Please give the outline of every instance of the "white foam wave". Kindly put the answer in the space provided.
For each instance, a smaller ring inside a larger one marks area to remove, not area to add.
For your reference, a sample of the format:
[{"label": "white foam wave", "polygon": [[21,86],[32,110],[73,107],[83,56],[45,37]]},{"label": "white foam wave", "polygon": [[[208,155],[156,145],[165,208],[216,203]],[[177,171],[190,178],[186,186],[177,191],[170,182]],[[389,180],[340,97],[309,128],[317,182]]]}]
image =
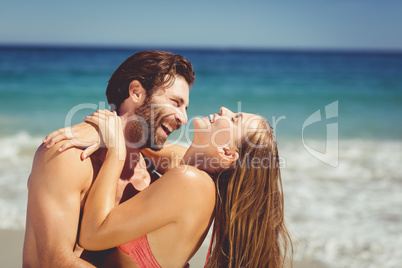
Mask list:
[{"label": "white foam wave", "polygon": [[24,228],[25,224],[25,219],[27,196],[27,188],[26,184],[30,171],[34,153],[36,149],[41,143],[41,137],[34,137],[25,132],[21,132],[12,136],[0,137],[0,218],[2,219],[0,222],[0,228],[19,229]]},{"label": "white foam wave", "polygon": [[300,243],[297,244],[296,259],[313,258],[325,263],[332,267],[396,267],[402,263],[402,256],[396,252],[402,247],[402,237],[398,234],[402,233],[402,213],[400,209],[402,205],[402,170],[398,167],[402,161],[402,142],[394,141],[348,140],[340,142],[339,151],[339,165],[334,168],[312,157],[303,147],[300,142],[284,143],[280,147],[282,154],[286,161],[286,167],[282,171],[282,177],[284,185],[286,214],[290,225]]},{"label": "white foam wave", "polygon": [[[284,159],[285,167],[281,170],[284,187],[286,216],[293,232],[296,243],[296,259],[316,259],[333,267],[397,267],[402,261],[398,249],[402,248],[402,214],[400,209],[402,205],[402,169],[398,168],[402,160],[402,141],[346,140],[341,140],[339,144],[339,165],[334,168],[316,159],[305,150],[301,141],[279,142],[280,156]],[[22,132],[12,136],[0,137],[0,209],[0,228],[23,228],[25,224],[27,193],[26,184],[35,150],[41,142],[42,137],[35,137]]]}]

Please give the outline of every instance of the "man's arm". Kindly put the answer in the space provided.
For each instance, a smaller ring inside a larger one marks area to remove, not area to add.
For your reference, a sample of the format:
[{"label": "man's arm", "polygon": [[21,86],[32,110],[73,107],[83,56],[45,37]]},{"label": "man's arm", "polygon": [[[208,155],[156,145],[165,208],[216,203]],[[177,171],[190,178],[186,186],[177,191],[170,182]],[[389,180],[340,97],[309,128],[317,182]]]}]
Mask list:
[{"label": "man's arm", "polygon": [[88,181],[93,177],[93,171],[90,159],[82,161],[80,158],[81,151],[77,149],[71,149],[62,153],[56,152],[59,146],[55,146],[50,149],[46,149],[43,144],[38,150],[35,156],[31,175],[29,180],[28,207],[30,218],[36,239],[36,246],[40,267],[95,267],[76,256],[73,251],[76,243],[81,206],[81,193],[89,186]]}]

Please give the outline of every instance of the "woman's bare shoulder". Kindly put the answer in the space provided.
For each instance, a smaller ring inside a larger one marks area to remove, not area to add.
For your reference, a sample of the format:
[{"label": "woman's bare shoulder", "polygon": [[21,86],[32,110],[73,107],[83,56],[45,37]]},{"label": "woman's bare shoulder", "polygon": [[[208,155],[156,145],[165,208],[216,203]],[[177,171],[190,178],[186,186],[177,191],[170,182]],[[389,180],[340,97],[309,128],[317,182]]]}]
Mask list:
[{"label": "woman's bare shoulder", "polygon": [[183,180],[181,181],[186,182],[188,181],[192,183],[202,183],[209,182],[213,184],[212,178],[211,178],[209,174],[193,166],[185,165],[180,165],[171,169],[164,174],[179,180]]},{"label": "woman's bare shoulder", "polygon": [[184,165],[180,165],[171,169],[163,175],[172,185],[179,188],[179,190],[187,195],[191,195],[195,198],[199,196],[200,197],[205,198],[205,195],[211,196],[215,197],[215,186],[214,182],[208,173],[207,173],[192,166]]}]

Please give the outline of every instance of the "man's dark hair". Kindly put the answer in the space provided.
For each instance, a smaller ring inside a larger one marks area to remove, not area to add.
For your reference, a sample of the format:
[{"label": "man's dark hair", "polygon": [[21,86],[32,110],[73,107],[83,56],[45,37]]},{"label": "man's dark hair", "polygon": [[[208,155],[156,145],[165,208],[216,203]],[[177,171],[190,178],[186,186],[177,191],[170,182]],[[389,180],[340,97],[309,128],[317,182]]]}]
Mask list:
[{"label": "man's dark hair", "polygon": [[107,99],[110,105],[115,107],[115,110],[118,110],[122,102],[129,97],[129,85],[134,80],[138,80],[146,91],[147,97],[151,96],[156,89],[164,85],[168,86],[174,83],[175,77],[177,75],[182,75],[191,88],[194,82],[195,76],[193,68],[190,62],[186,59],[183,56],[162,51],[143,51],[135,54],[124,61],[116,70],[110,78],[106,92]]}]

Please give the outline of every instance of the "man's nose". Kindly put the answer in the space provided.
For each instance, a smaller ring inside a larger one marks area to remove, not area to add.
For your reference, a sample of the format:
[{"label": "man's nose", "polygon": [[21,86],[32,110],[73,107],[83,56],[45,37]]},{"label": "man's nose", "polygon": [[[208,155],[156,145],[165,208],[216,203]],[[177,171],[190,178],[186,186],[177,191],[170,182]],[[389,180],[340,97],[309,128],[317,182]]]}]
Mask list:
[{"label": "man's nose", "polygon": [[187,115],[186,111],[180,111],[180,110],[176,112],[175,117],[176,120],[179,125],[183,125],[187,124],[188,118],[187,120]]}]

